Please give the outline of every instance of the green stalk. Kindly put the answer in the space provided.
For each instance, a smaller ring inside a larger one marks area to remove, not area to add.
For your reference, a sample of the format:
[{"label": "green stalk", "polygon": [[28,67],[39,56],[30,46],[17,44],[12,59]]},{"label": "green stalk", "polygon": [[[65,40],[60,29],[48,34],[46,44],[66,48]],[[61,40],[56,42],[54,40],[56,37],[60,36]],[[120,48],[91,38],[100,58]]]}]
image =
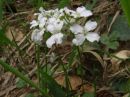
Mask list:
[{"label": "green stalk", "polygon": [[0,0],[0,23],[2,21],[3,15],[3,10],[2,6],[3,4],[3,0]]},{"label": "green stalk", "polygon": [[125,13],[128,20],[129,26],[130,24],[130,0],[120,0],[120,2],[124,12]]},{"label": "green stalk", "polygon": [[[78,46],[77,48],[79,60],[80,62],[79,67],[81,71],[82,85],[83,83],[83,75],[82,66],[81,62],[82,62],[80,49]],[[83,86],[83,88],[84,88],[84,87]]]},{"label": "green stalk", "polygon": [[44,92],[43,89],[40,88],[33,82],[28,78],[26,77],[20,72],[19,71],[8,64],[4,62],[1,60],[0,59],[0,64],[7,70],[11,72],[16,75],[16,76],[20,78],[30,85],[32,87],[40,91],[41,94],[46,97],[49,97],[49,95]]},{"label": "green stalk", "polygon": [[40,70],[41,72],[40,59],[40,53],[39,46],[37,44],[35,47],[36,54],[36,58],[37,70],[37,75],[39,83],[39,87],[41,87],[41,77]]}]

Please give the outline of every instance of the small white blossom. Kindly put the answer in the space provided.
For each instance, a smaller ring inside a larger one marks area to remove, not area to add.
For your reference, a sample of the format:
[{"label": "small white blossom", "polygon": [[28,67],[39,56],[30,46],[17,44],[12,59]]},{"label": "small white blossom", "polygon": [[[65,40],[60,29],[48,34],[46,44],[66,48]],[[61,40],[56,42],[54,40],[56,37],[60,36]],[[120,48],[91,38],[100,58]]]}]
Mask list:
[{"label": "small white blossom", "polygon": [[74,18],[84,17],[88,17],[92,15],[92,12],[91,11],[86,9],[85,7],[81,6],[82,7],[78,7],[76,10],[76,12],[73,12],[72,15]]},{"label": "small white blossom", "polygon": [[64,22],[60,20],[55,18],[50,18],[48,21],[47,30],[53,34],[58,33],[60,32],[62,28],[64,23],[62,23]]},{"label": "small white blossom", "polygon": [[43,39],[43,36],[45,29],[39,30],[40,29],[35,29],[32,33],[31,37],[32,41],[36,42],[36,43],[40,44],[42,39]]},{"label": "small white blossom", "polygon": [[[83,44],[86,39],[91,42],[98,41],[99,41],[100,35],[99,37],[98,33],[92,32],[97,26],[97,23],[94,21],[90,21],[92,20],[87,21],[85,25],[81,26],[82,25],[77,24],[78,19],[82,18],[86,18],[92,15],[92,13],[91,11],[86,9],[85,7],[81,6],[76,9],[76,11],[68,9],[67,7],[61,9],[47,10],[43,9],[43,7],[40,7],[39,9],[39,13],[37,13],[33,14],[37,16],[37,19],[32,21],[30,24],[32,25],[29,27],[34,29],[34,31],[32,33],[31,39],[37,43],[40,44],[43,37],[44,32],[49,33],[51,33],[51,36],[47,39],[46,44],[48,48],[50,48],[55,44],[60,44],[62,43],[64,34],[65,34],[69,35],[66,33],[67,32],[69,28],[74,35],[74,39],[72,39],[72,43],[76,45],[76,46],[81,45]],[[65,32],[61,33],[63,31],[67,31]]]},{"label": "small white blossom", "polygon": [[75,37],[72,41],[74,45],[75,44],[76,46],[81,45],[82,45],[85,40],[86,39],[91,42],[98,41],[99,41],[100,36],[96,33],[94,32],[88,32],[95,29],[97,25],[97,23],[96,22],[88,21],[83,28],[81,25],[77,24],[72,25],[70,28],[70,29],[72,32],[73,34],[74,32]]},{"label": "small white blossom", "polygon": [[42,16],[42,14],[39,14],[38,16],[38,20],[36,20],[38,21],[34,20],[30,23],[31,25],[30,29],[39,25],[39,28],[43,28],[45,26],[47,18]]},{"label": "small white blossom", "polygon": [[34,27],[38,26],[38,22],[36,20],[32,20],[34,21],[30,22],[31,26],[30,25],[30,29]]},{"label": "small white blossom", "polygon": [[50,48],[54,45],[52,44],[61,44],[63,40],[63,34],[62,33],[58,33],[53,35],[46,41],[46,44],[49,49]]}]

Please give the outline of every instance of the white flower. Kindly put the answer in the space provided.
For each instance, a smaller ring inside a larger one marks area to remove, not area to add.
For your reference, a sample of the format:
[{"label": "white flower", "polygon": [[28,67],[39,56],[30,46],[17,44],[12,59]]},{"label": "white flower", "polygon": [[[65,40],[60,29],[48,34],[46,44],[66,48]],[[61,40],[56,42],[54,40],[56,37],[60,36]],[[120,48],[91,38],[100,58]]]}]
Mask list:
[{"label": "white flower", "polygon": [[58,33],[60,32],[62,28],[64,23],[62,23],[64,22],[59,19],[53,18],[51,18],[48,20],[48,24],[46,28],[47,28],[47,30],[53,34]]},{"label": "white flower", "polygon": [[96,22],[88,21],[83,28],[81,25],[77,24],[72,25],[70,28],[70,29],[72,32],[73,34],[74,32],[75,37],[72,41],[74,45],[75,44],[76,46],[81,45],[82,45],[85,40],[86,39],[91,42],[98,41],[99,41],[100,36],[96,33],[94,32],[88,32],[92,30],[93,30],[97,27],[97,23]]},{"label": "white flower", "polygon": [[34,27],[38,26],[38,22],[36,20],[32,20],[34,21],[30,22],[31,26],[30,25],[30,29]]},{"label": "white flower", "polygon": [[88,17],[92,15],[92,13],[89,9],[88,11],[84,6],[79,7],[77,8],[75,13],[72,13],[72,16],[75,18],[84,17]]},{"label": "white flower", "polygon": [[47,19],[48,18],[41,16],[43,15],[39,15],[38,18],[38,20],[39,28],[43,28],[45,26]]},{"label": "white flower", "polygon": [[40,29],[35,29],[32,33],[31,37],[32,41],[36,42],[36,43],[40,44],[42,39],[43,39],[43,36],[45,29],[39,30]]},{"label": "white flower", "polygon": [[44,18],[42,14],[39,14],[38,16],[38,20],[36,20],[38,21],[34,20],[30,23],[31,25],[30,29],[39,25],[39,28],[43,28],[45,26],[47,18],[45,16]]},{"label": "white flower", "polygon": [[62,33],[58,33],[53,35],[46,41],[46,44],[49,49],[50,48],[54,45],[52,44],[61,44],[63,40],[63,34]]}]

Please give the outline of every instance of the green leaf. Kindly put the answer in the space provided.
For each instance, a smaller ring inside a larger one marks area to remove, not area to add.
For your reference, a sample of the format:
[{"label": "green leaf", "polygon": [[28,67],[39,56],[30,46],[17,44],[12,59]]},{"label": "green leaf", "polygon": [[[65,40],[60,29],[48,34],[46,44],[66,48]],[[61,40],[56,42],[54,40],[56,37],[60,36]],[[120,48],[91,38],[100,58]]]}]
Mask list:
[{"label": "green leaf", "polygon": [[59,4],[59,8],[62,8],[70,4],[70,0],[60,0]]},{"label": "green leaf", "polygon": [[91,93],[88,92],[84,93],[82,97],[94,97],[94,93]]},{"label": "green leaf", "polygon": [[108,48],[113,49],[118,49],[116,48],[120,45],[119,44],[117,40],[117,38],[118,38],[116,33],[113,33],[109,35],[105,34],[102,35],[100,40],[101,42],[102,43],[108,47]]},{"label": "green leaf", "polygon": [[117,79],[114,81],[113,81],[112,85],[113,89],[117,91],[130,92],[130,79],[128,79],[123,77],[119,79]]},{"label": "green leaf", "polygon": [[125,13],[128,20],[129,26],[130,24],[130,0],[120,0],[120,2],[124,12]]},{"label": "green leaf", "polygon": [[3,15],[3,10],[2,6],[3,4],[3,0],[0,0],[0,23],[2,21]]},{"label": "green leaf", "polygon": [[20,79],[19,78],[16,84],[16,87],[19,88],[24,88],[27,84],[24,80]]},{"label": "green leaf", "polygon": [[119,40],[124,41],[130,40],[130,28],[124,16],[119,15],[112,26],[111,31],[112,33],[116,33],[116,34],[119,39]]}]

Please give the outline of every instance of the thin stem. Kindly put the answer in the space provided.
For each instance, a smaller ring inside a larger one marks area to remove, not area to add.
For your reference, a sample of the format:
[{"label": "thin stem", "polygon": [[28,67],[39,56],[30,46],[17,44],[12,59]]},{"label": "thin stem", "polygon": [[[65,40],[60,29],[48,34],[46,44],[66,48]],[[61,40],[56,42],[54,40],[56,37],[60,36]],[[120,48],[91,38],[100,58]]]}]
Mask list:
[{"label": "thin stem", "polygon": [[39,87],[41,87],[41,83],[40,70],[41,69],[40,66],[40,55],[39,46],[37,45],[35,45],[36,57],[37,70],[37,75],[39,83]]},{"label": "thin stem", "polygon": [[[81,62],[82,62],[81,56],[82,58],[81,53],[79,47],[77,47],[78,54],[79,60],[80,62],[79,67],[81,71],[82,83],[83,85],[83,75],[82,66]],[[84,88],[84,87],[83,86],[83,88]]]},{"label": "thin stem", "polygon": [[[62,65],[63,70],[65,74],[65,79],[67,91],[68,89],[70,92],[70,88],[72,91],[72,88],[68,75],[67,71],[60,57],[60,61],[59,59],[61,65]],[[69,95],[68,91],[67,94]]]}]

